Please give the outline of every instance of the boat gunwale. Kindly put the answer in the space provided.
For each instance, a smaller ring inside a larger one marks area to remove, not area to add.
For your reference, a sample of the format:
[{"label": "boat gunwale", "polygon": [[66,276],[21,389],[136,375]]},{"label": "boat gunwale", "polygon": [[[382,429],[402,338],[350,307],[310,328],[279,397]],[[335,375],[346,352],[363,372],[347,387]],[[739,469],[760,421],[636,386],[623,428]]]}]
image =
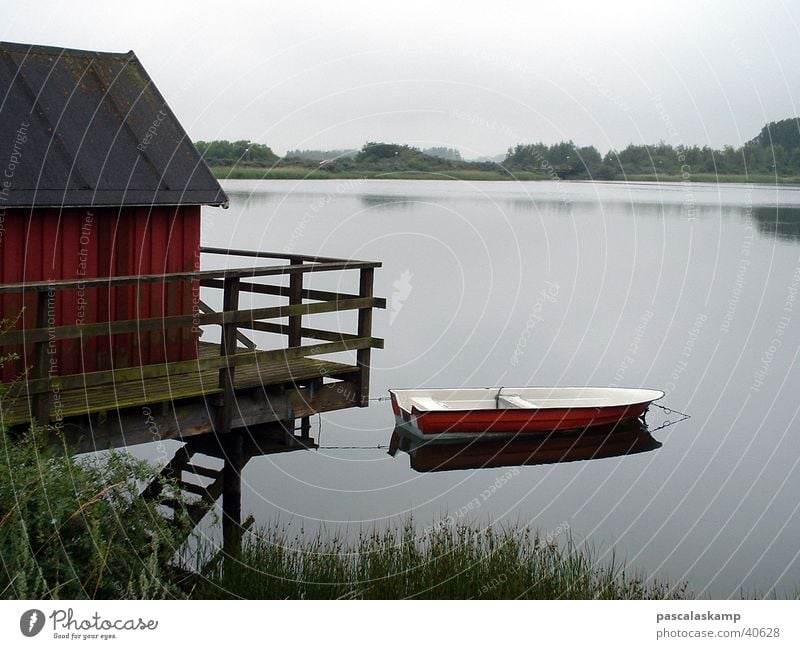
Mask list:
[{"label": "boat gunwale", "polygon": [[[624,408],[650,404],[661,399],[666,395],[665,391],[647,388],[583,386],[503,386],[499,388],[394,388],[387,390],[397,407],[411,415],[415,412],[424,415],[431,413],[450,413],[505,412],[531,413],[551,410],[572,410],[591,409]],[[397,393],[408,392],[424,392],[447,391],[454,392],[458,390],[489,392],[493,390],[523,391],[531,389],[572,390],[608,390],[617,392],[648,392],[660,395],[656,397],[622,403],[614,403],[598,405],[546,405],[528,408],[445,408],[421,410],[412,404],[407,408],[399,402]]]}]

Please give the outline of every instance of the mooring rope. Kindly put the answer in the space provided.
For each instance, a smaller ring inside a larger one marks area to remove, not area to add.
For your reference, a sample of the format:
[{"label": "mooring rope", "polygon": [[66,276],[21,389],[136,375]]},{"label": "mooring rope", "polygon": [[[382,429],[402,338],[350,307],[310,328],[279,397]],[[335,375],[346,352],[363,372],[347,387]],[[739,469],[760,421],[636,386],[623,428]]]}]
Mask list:
[{"label": "mooring rope", "polygon": [[655,403],[650,404],[660,409],[668,416],[674,414],[680,416],[680,419],[674,420],[667,419],[666,421],[656,428],[648,431],[652,433],[684,421],[692,417],[691,415],[663,405]]},{"label": "mooring rope", "polygon": [[[362,446],[358,445],[336,445],[324,446],[321,444],[322,424],[322,414],[318,412],[318,422],[317,443],[316,450],[335,450],[339,449],[350,450],[371,450],[390,449],[389,445],[366,445]],[[387,398],[383,398],[384,401]]]},{"label": "mooring rope", "polygon": [[317,446],[317,449],[327,450],[331,449],[362,450],[373,450],[388,449],[390,445],[380,445],[362,446],[354,445],[352,446]]},{"label": "mooring rope", "polygon": [[496,395],[495,398],[496,410],[500,410],[499,401],[503,388],[504,390],[504,386],[501,386],[498,390]]}]

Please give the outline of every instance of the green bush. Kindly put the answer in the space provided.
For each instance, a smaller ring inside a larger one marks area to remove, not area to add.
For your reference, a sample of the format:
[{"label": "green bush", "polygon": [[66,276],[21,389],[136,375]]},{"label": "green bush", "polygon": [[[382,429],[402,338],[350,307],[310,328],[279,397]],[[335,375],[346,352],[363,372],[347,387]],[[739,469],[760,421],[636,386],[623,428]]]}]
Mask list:
[{"label": "green bush", "polygon": [[[157,502],[139,497],[139,486],[159,478],[156,469],[121,452],[111,452],[104,460],[79,458],[45,443],[44,435],[30,432],[15,440],[0,430],[0,597],[19,599],[66,598],[160,598],[181,596],[172,559],[190,528],[183,508],[170,520],[158,510]],[[164,497],[176,497],[178,493],[174,484],[164,484]]]}]

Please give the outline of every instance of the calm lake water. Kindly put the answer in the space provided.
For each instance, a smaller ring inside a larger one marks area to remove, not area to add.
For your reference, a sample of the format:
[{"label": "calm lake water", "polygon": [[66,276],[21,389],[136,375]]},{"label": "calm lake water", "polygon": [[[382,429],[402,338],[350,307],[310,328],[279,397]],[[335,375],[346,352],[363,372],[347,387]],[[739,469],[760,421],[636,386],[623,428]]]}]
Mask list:
[{"label": "calm lake water", "polygon": [[[477,523],[523,523],[561,540],[592,544],[601,560],[613,553],[634,567],[674,583],[686,580],[695,592],[716,598],[758,593],[795,594],[800,587],[800,441],[797,418],[800,401],[800,372],[796,368],[800,337],[800,189],[767,186],[536,182],[362,181],[226,181],[230,210],[207,209],[202,242],[210,245],[380,260],[375,293],[388,299],[388,309],[375,314],[375,334],[386,339],[386,349],[373,352],[372,395],[381,397],[391,387],[558,385],[614,385],[665,389],[664,404],[693,415],[689,420],[652,433],[664,446],[642,454],[578,462],[521,467],[509,477],[507,468],[417,473],[404,452],[391,458],[384,449],[319,449],[256,458],[246,467],[243,508],[262,523],[277,521],[294,529],[352,530],[395,523],[410,514],[421,528],[444,516],[457,514],[498,481],[502,484],[464,515]],[[386,446],[394,425],[389,403],[376,401],[370,408],[324,414],[321,423],[321,446]],[[668,418],[659,410],[648,416],[651,431]],[[219,267],[211,257],[203,266]]]}]

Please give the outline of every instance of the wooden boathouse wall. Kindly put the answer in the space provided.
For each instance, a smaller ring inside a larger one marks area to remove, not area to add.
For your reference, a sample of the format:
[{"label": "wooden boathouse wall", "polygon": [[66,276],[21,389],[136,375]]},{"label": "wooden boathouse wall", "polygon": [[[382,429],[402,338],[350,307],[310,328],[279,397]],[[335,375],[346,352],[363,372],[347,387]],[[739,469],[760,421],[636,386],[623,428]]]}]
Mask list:
[{"label": "wooden boathouse wall", "polygon": [[[17,209],[5,211],[3,236],[0,240],[0,284],[188,272],[199,269],[200,205],[183,206],[59,208]],[[197,310],[198,288],[184,282],[76,289],[62,292],[52,303],[47,322],[49,327],[187,314]],[[162,332],[123,333],[112,336],[98,336],[86,341],[58,341],[48,350],[52,373],[62,375],[197,358],[197,330],[189,326]],[[0,300],[0,313],[13,323],[11,330],[31,329],[37,326],[35,295],[4,295]],[[32,364],[33,345],[0,348],[0,355],[16,353],[20,359],[5,364],[0,380],[8,382]]]}]

